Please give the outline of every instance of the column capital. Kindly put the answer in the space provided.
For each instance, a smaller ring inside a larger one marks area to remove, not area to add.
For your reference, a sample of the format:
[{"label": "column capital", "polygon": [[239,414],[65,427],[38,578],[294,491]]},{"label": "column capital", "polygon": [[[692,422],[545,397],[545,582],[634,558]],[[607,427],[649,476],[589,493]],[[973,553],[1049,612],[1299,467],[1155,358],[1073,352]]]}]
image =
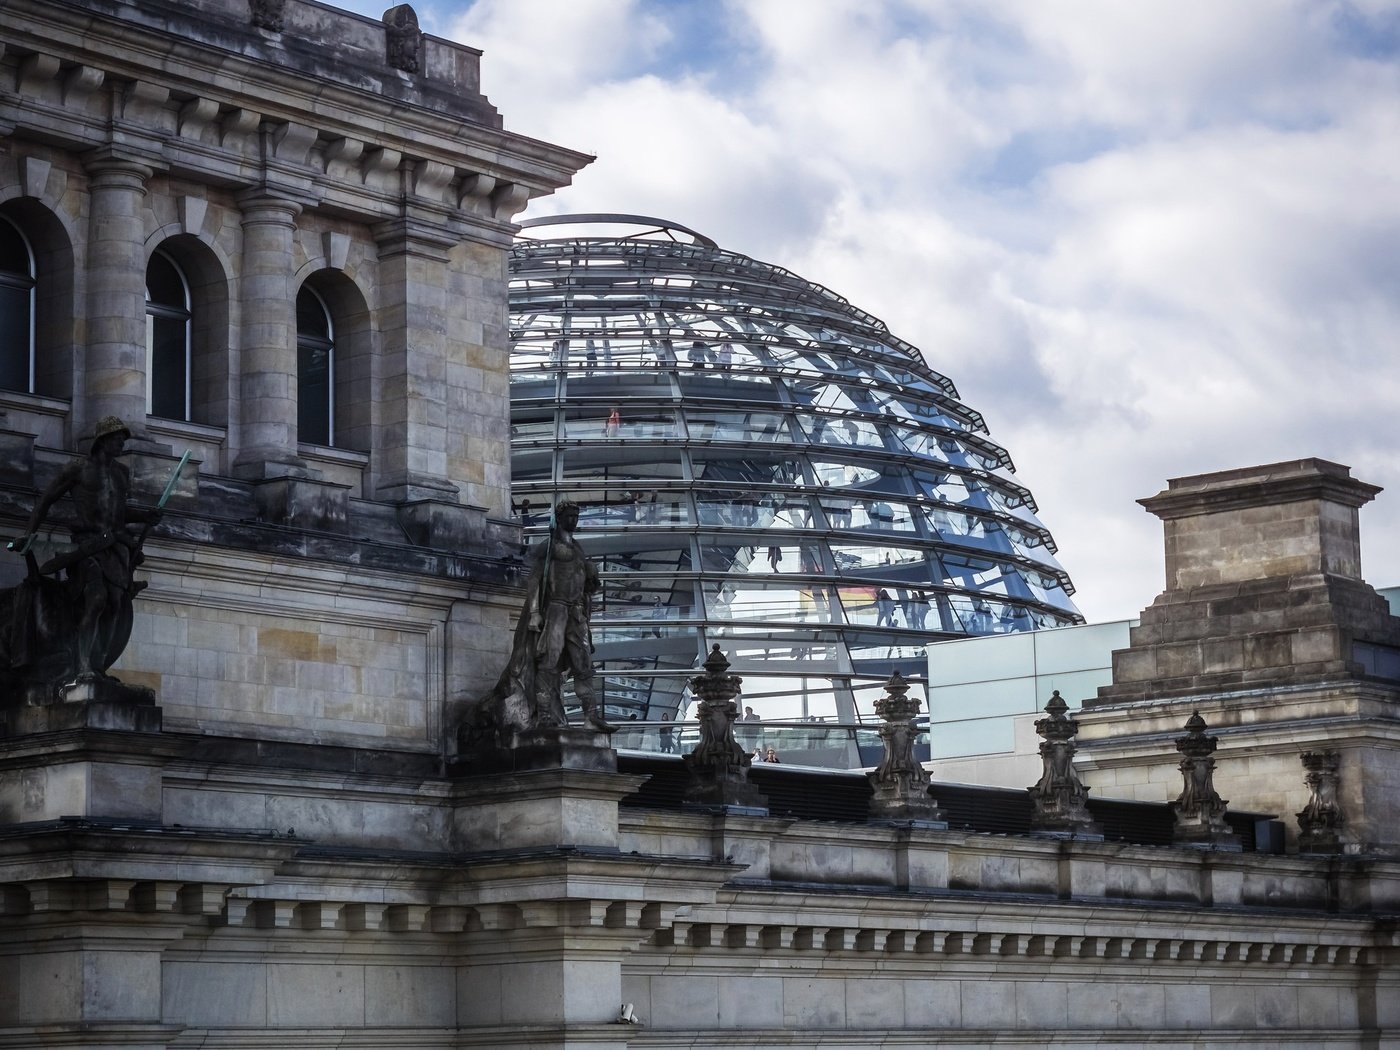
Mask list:
[{"label": "column capital", "polygon": [[266,187],[257,187],[239,194],[236,199],[241,213],[241,223],[246,226],[250,224],[271,223],[293,226],[305,207],[304,202],[294,199],[291,195],[279,193]]},{"label": "column capital", "polygon": [[144,192],[145,182],[154,175],[156,168],[148,157],[108,144],[85,153],[81,159],[85,170],[93,181],[114,184],[128,183]]}]

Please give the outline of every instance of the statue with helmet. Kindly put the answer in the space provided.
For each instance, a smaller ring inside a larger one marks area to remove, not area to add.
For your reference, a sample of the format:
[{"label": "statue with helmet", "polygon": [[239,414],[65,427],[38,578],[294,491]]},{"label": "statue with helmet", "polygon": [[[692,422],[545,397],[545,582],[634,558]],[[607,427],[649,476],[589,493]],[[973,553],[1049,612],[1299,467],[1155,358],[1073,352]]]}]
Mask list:
[{"label": "statue with helmet", "polygon": [[[134,579],[148,531],[161,518],[161,508],[132,506],[130,470],[120,459],[131,431],[121,419],[110,415],[97,423],[89,454],[66,465],[38,497],[23,537],[8,546],[27,560],[28,577],[8,595],[9,623],[0,625],[5,652],[0,668],[0,682],[23,689],[31,703],[55,699],[59,688],[75,682],[114,682],[107,673],[128,644],[133,620],[133,599],[147,585]],[[68,526],[72,543],[41,563],[36,558],[33,544],[52,507],[67,495],[73,507]],[[167,499],[187,456],[177,468],[160,503]]]}]

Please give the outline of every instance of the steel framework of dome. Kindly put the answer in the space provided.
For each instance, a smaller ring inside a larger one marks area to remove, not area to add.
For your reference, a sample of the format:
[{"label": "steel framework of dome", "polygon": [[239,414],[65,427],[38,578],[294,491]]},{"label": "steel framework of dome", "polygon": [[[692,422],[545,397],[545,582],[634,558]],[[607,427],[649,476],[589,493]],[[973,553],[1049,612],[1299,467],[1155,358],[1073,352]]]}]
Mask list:
[{"label": "steel framework of dome", "polygon": [[1008,453],[988,438],[982,416],[961,403],[952,382],[928,368],[920,352],[846,300],[781,268],[728,252],[685,227],[641,216],[589,215],[536,220],[515,244],[510,263],[512,454],[515,503],[533,541],[547,528],[550,504],[566,494],[582,505],[580,538],[599,565],[603,588],[592,618],[600,682],[612,717],[651,719],[680,712],[687,680],[717,641],[745,681],[744,701],[766,717],[838,716],[849,722],[866,712],[894,669],[918,678],[928,640],[1082,623],[1031,495],[1015,478]]}]

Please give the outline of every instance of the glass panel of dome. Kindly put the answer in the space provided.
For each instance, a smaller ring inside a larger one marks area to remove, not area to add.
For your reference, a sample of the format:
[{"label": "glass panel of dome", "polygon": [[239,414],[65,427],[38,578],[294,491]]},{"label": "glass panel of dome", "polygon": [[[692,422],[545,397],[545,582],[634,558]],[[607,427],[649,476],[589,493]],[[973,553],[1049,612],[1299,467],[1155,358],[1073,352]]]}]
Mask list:
[{"label": "glass panel of dome", "polygon": [[785,417],[779,413],[764,411],[727,411],[716,409],[692,408],[686,410],[687,430],[692,439],[705,441],[756,442],[789,441],[791,436]]},{"label": "glass panel of dome", "polygon": [[607,374],[581,375],[571,375],[565,378],[561,397],[573,401],[589,399],[601,399],[610,402],[632,399],[644,401],[670,401],[673,396],[672,380],[669,374],[655,370],[628,370],[622,369]]},{"label": "glass panel of dome", "polygon": [[835,640],[817,641],[799,636],[797,632],[788,632],[780,639],[764,638],[749,644],[735,638],[728,655],[735,671],[742,674],[744,669],[805,665],[813,670],[836,672],[845,668],[845,647]]},{"label": "glass panel of dome", "polygon": [[[835,718],[838,713],[836,690],[831,680],[818,676],[796,676],[766,675],[746,678],[739,702],[741,706],[753,706],[765,721],[796,720],[812,717]],[[761,735],[765,743],[771,738],[778,742],[779,728],[760,725],[753,730]]]},{"label": "glass panel of dome", "polygon": [[737,450],[723,447],[691,446],[689,455],[695,480],[708,483],[725,482],[765,485],[789,485],[796,479],[804,476],[802,457],[778,447],[770,448],[759,446]]},{"label": "glass panel of dome", "polygon": [[846,621],[850,623],[878,627],[890,627],[899,626],[899,606],[894,589],[886,585],[854,586],[840,585],[837,589]]},{"label": "glass panel of dome", "polygon": [[774,378],[759,372],[748,372],[736,370],[720,372],[708,371],[693,371],[683,367],[676,375],[680,382],[680,392],[685,399],[734,400],[736,389],[742,389],[744,397],[755,402],[782,402]]},{"label": "glass panel of dome", "polygon": [[856,499],[852,514],[852,527],[859,530],[894,532],[915,535],[919,532],[915,511],[909,504],[881,498]]},{"label": "glass panel of dome", "polygon": [[639,409],[620,400],[611,405],[605,402],[565,410],[561,436],[572,439],[662,437],[674,437],[677,433],[674,410]]},{"label": "glass panel of dome", "polygon": [[716,543],[702,542],[700,548],[701,568],[703,572],[740,573],[748,571],[750,564],[757,559],[756,548],[745,540],[732,543]]},{"label": "glass panel of dome", "polygon": [[772,620],[827,622],[831,614],[831,589],[827,584],[797,587],[789,583],[774,583],[752,578],[732,577],[721,582],[704,581],[703,587],[709,618],[713,620],[762,622]]},{"label": "glass panel of dome", "polygon": [[666,622],[657,620],[627,626],[599,624],[592,629],[597,659],[611,662],[609,666],[617,666],[616,660],[641,660],[649,667],[661,665],[676,668],[687,668],[691,666],[698,650],[698,628],[693,625]]},{"label": "glass panel of dome", "polygon": [[929,577],[928,554],[922,549],[891,546],[832,543],[831,552],[837,574],[901,582],[927,581]]},{"label": "glass panel of dome", "polygon": [[[692,537],[665,530],[610,530],[611,534],[601,537],[584,535],[588,542],[587,547],[592,557],[606,562],[609,567],[617,566],[615,571],[632,574],[645,572],[670,573],[690,570]],[[629,584],[639,590],[645,588],[655,591],[659,589],[654,582],[628,575]]]},{"label": "glass panel of dome", "polygon": [[684,492],[645,490],[638,489],[632,493],[633,501],[632,520],[638,526],[657,525],[668,526],[688,523],[690,519],[689,499]]},{"label": "glass panel of dome", "polygon": [[680,463],[661,461],[651,449],[630,446],[602,446],[590,449],[570,448],[561,452],[563,465],[560,475],[566,485],[587,485],[598,482],[605,482],[613,486],[619,486],[634,480],[679,479],[683,476]]},{"label": "glass panel of dome", "polygon": [[551,373],[525,371],[523,372],[512,372],[510,379],[513,404],[521,404],[531,401],[552,401],[556,398],[557,378]]},{"label": "glass panel of dome", "polygon": [[755,527],[758,523],[758,501],[751,493],[744,491],[697,490],[695,494],[698,519],[701,525],[732,527]]},{"label": "glass panel of dome", "polygon": [[[603,580],[594,615],[596,623],[629,623],[644,621],[644,630],[650,632],[660,623],[670,626],[693,617],[693,597],[688,583],[674,590],[654,591],[645,589],[639,590],[629,576]],[[655,602],[658,597],[663,601],[660,607]],[[662,619],[657,620],[658,609]]]}]

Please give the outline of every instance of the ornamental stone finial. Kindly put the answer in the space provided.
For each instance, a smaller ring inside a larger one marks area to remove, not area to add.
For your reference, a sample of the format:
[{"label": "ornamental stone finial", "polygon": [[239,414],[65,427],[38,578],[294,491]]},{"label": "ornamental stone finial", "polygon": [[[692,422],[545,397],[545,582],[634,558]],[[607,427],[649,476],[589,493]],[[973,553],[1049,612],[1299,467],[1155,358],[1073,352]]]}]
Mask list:
[{"label": "ornamental stone finial", "polygon": [[868,774],[874,792],[870,805],[871,819],[879,821],[916,822],[924,826],[947,827],[946,823],[935,799],[930,796],[931,780],[929,773],[914,755],[914,747],[919,730],[913,721],[920,711],[920,700],[908,696],[910,686],[896,670],[885,686],[885,695],[875,700],[874,708],[883,720],[878,730],[885,747],[884,757],[875,770]]},{"label": "ornamental stone finial", "polygon": [[281,32],[284,27],[285,0],[249,0],[250,23],[255,27],[273,32]]},{"label": "ornamental stone finial", "polygon": [[1219,741],[1205,733],[1207,724],[1197,711],[1185,723],[1186,735],[1176,741],[1177,750],[1183,755],[1179,765],[1184,781],[1183,793],[1169,805],[1175,816],[1174,843],[1195,847],[1237,851],[1241,849],[1241,843],[1224,818],[1228,802],[1220,798],[1213,786],[1214,756]]},{"label": "ornamental stone finial", "polygon": [[420,71],[420,55],[422,44],[422,34],[415,10],[408,4],[399,4],[387,10],[383,16],[386,36],[386,61],[391,67],[414,75]]},{"label": "ornamental stone finial", "polygon": [[728,673],[730,664],[716,643],[704,663],[704,673],[693,677],[689,683],[692,694],[698,698],[697,715],[700,733],[696,748],[682,760],[691,778],[684,800],[692,806],[762,814],[767,814],[767,799],[747,780],[751,759],[735,738],[733,725],[739,714],[734,698],[739,694],[742,678]]},{"label": "ornamental stone finial", "polygon": [[1304,752],[1300,757],[1306,771],[1305,782],[1311,792],[1308,802],[1297,815],[1299,827],[1298,849],[1304,853],[1336,853],[1342,850],[1341,830],[1346,822],[1339,803],[1340,757],[1337,751]]},{"label": "ornamental stone finial", "polygon": [[1037,784],[1027,789],[1034,807],[1030,825],[1033,833],[1047,836],[1103,839],[1101,828],[1092,819],[1087,807],[1088,788],[1083,785],[1073,764],[1078,723],[1067,715],[1068,706],[1056,689],[1045,708],[1048,717],[1036,720],[1035,731],[1044,739],[1039,748],[1043,764],[1043,773]]}]

